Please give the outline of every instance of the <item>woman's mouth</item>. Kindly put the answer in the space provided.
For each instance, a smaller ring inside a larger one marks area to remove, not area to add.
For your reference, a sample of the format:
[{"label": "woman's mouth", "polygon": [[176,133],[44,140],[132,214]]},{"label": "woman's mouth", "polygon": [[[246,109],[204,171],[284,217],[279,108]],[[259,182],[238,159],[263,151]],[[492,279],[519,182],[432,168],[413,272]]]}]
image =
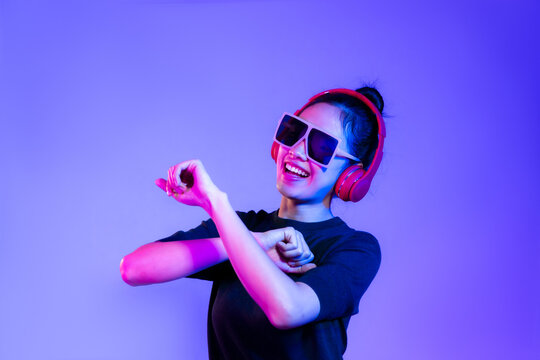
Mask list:
[{"label": "woman's mouth", "polygon": [[294,175],[300,177],[305,178],[309,177],[309,173],[289,163],[285,162],[284,165],[284,172],[287,174]]}]

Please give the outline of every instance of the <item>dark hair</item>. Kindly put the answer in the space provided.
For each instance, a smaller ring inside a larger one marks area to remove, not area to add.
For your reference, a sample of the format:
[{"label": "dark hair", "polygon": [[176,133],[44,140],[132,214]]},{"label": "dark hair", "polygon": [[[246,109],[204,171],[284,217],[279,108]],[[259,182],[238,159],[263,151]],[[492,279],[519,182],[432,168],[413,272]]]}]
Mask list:
[{"label": "dark hair", "polygon": [[[366,170],[371,163],[378,145],[378,126],[376,116],[360,99],[344,94],[332,93],[323,95],[312,102],[309,106],[322,102],[333,105],[341,109],[340,118],[347,141],[347,145],[351,153],[362,161],[363,167]],[[381,115],[384,107],[384,102],[382,96],[374,87],[369,86],[365,86],[355,90],[369,99],[378,109]],[[350,160],[349,164],[355,161]]]}]

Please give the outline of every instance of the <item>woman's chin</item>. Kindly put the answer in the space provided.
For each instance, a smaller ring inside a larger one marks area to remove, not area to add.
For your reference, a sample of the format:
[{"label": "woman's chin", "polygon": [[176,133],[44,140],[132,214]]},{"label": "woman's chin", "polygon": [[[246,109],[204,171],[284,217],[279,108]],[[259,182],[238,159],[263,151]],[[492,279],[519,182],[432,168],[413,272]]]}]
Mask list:
[{"label": "woman's chin", "polygon": [[292,200],[300,200],[301,198],[301,189],[297,187],[286,182],[282,182],[278,181],[276,185],[276,187],[281,194],[282,195]]}]

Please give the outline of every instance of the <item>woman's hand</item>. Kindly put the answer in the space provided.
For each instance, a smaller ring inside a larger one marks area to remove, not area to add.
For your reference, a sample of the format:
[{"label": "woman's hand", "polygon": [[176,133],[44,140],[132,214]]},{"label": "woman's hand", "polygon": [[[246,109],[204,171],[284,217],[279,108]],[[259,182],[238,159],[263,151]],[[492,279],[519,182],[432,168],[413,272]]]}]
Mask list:
[{"label": "woman's hand", "polygon": [[276,265],[283,271],[289,273],[304,273],[317,266],[310,262],[314,260],[314,255],[310,250],[301,232],[297,231],[292,227],[275,229],[264,232],[251,232],[257,241]]},{"label": "woman's hand", "polygon": [[184,204],[192,206],[200,206],[208,212],[210,208],[210,198],[221,190],[213,183],[200,160],[188,160],[173,166],[168,170],[168,179],[158,179],[155,181],[156,185],[166,192],[169,196],[173,196],[176,200]]}]

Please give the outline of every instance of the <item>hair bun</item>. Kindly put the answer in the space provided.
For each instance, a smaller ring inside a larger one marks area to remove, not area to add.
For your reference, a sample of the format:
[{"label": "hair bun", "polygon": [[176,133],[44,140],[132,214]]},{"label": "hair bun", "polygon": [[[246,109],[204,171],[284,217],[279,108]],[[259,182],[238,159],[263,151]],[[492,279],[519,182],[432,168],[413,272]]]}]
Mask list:
[{"label": "hair bun", "polygon": [[367,97],[377,108],[381,114],[383,110],[384,106],[384,102],[382,97],[378,90],[372,87],[366,86],[363,87],[355,90],[357,92]]}]

